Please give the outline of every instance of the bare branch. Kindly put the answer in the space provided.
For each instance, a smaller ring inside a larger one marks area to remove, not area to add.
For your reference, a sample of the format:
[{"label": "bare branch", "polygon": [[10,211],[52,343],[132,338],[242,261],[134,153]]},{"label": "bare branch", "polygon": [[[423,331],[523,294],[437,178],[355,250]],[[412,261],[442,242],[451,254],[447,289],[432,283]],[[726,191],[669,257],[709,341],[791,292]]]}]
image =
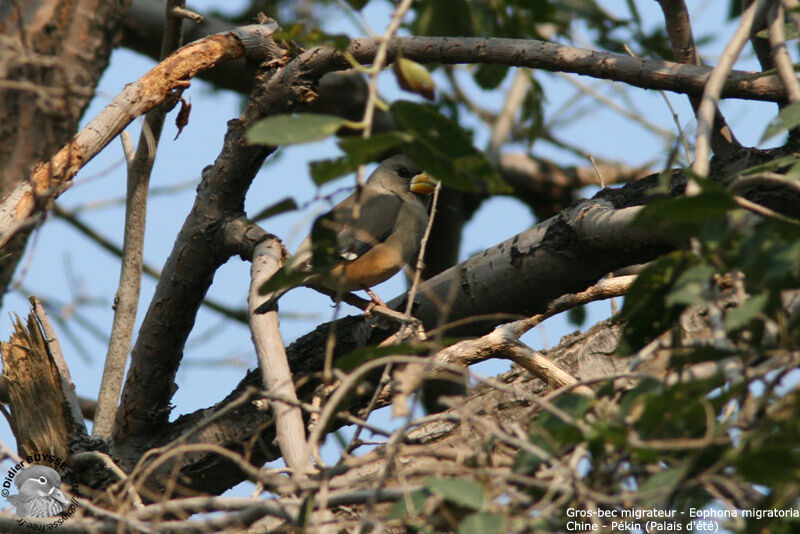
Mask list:
[{"label": "bare branch", "polygon": [[[128,162],[127,188],[122,260],[118,289],[115,297],[114,316],[98,398],[96,415],[93,427],[93,435],[107,440],[111,437],[133,331],[139,300],[143,262],[143,254],[149,184],[157,149],[168,107],[162,104],[147,112],[133,160]],[[162,44],[161,59],[165,58],[181,45],[183,20],[175,11],[185,7],[185,0],[168,0],[166,4],[166,23]]]},{"label": "bare branch", "polygon": [[272,409],[276,419],[276,433],[279,445],[287,465],[291,468],[296,479],[303,480],[312,470],[302,413],[296,405],[298,401],[278,325],[278,316],[277,309],[261,314],[252,313],[265,298],[258,293],[258,288],[281,268],[285,261],[285,250],[278,239],[266,239],[256,246],[251,269],[251,282],[249,300],[251,329],[264,387],[269,392],[287,401],[272,401]]},{"label": "bare branch", "polygon": [[779,3],[775,3],[769,10],[769,29],[770,43],[772,47],[772,56],[780,76],[787,90],[788,101],[792,103],[800,101],[800,82],[797,77],[792,60],[787,49],[784,25],[785,20],[783,7]]},{"label": "bare branch", "polygon": [[[671,41],[673,52],[677,61],[681,63],[693,65],[700,65],[700,61],[695,44],[687,7],[684,0],[658,0],[665,17],[666,28]],[[712,148],[716,154],[730,154],[733,150],[741,147],[726,122],[718,107],[715,111],[711,143]],[[698,95],[690,95],[689,98],[696,115],[699,111],[701,99]]]},{"label": "bare branch", "polygon": [[[709,150],[710,144],[709,137],[714,121],[717,105],[727,83],[726,81],[732,73],[732,67],[748,39],[757,13],[765,9],[767,4],[766,0],[756,0],[742,13],[739,26],[720,57],[719,61],[708,78],[700,105],[697,110],[698,123],[696,136],[695,159],[691,169],[697,177],[704,178],[708,175],[710,154]],[[686,193],[693,194],[696,188],[690,183]]]}]

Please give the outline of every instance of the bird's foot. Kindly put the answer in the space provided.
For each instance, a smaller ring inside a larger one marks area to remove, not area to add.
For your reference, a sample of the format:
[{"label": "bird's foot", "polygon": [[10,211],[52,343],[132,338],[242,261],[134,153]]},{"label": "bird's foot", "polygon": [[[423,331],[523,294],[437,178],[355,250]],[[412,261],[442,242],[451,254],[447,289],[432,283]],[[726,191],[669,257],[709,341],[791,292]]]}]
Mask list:
[{"label": "bird's foot", "polygon": [[386,303],[381,299],[378,295],[368,288],[365,288],[366,293],[371,297],[371,301],[366,307],[364,311],[366,316],[368,317],[372,315],[372,310],[377,306],[387,307]]}]

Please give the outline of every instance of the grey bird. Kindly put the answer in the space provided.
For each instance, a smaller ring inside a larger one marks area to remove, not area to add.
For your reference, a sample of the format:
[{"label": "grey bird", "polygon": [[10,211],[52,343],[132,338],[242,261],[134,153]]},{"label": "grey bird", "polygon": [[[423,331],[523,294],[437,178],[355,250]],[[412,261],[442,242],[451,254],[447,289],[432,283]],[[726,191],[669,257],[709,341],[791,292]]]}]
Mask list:
[{"label": "grey bird", "polygon": [[61,476],[53,469],[47,466],[35,465],[23,470],[15,476],[15,483],[19,490],[19,494],[7,496],[8,501],[16,507],[16,514],[21,517],[43,518],[58,515],[69,506],[69,501],[61,490]]},{"label": "grey bird", "polygon": [[405,155],[396,155],[384,161],[369,177],[360,192],[355,192],[317,219],[310,235],[303,241],[294,255],[289,258],[284,268],[260,288],[260,294],[271,293],[266,302],[256,308],[256,313],[263,313],[273,308],[278,298],[290,289],[301,285],[320,288],[330,293],[366,290],[375,303],[382,303],[369,288],[388,279],[416,257],[427,224],[429,197],[438,183],[429,175],[424,172]]}]

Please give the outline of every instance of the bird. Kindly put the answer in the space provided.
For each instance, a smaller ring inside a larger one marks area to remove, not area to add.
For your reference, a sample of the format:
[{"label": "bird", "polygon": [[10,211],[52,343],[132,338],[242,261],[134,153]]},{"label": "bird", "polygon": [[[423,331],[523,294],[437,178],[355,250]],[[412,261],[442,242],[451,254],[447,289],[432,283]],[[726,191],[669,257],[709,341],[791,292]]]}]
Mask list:
[{"label": "bird", "polygon": [[8,501],[16,507],[16,514],[21,517],[28,517],[43,518],[58,515],[69,507],[69,501],[61,490],[61,477],[55,470],[47,466],[33,465],[21,471],[15,478],[15,483],[19,490],[19,494],[7,496]]},{"label": "bird", "polygon": [[406,155],[402,154],[385,159],[369,177],[361,188],[333,207],[330,211],[316,219],[311,231],[281,270],[259,288],[259,295],[269,294],[268,299],[256,309],[255,313],[264,313],[274,308],[279,298],[292,288],[303,285],[319,289],[327,293],[339,294],[364,289],[372,299],[371,306],[384,303],[369,288],[388,279],[416,257],[427,223],[430,198],[438,183],[430,174],[423,171]]}]

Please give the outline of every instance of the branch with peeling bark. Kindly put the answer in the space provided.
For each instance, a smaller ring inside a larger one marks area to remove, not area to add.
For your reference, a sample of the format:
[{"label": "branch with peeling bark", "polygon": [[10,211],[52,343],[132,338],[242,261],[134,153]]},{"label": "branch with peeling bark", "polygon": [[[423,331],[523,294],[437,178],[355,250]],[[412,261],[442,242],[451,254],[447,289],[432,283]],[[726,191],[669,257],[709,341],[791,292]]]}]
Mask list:
[{"label": "branch with peeling bark", "polygon": [[181,92],[188,86],[188,81],[200,71],[209,68],[222,61],[242,56],[249,52],[263,54],[275,26],[252,25],[211,36],[184,47],[159,64],[139,80],[129,85],[65,146],[48,161],[38,164],[28,180],[21,183],[5,197],[0,205],[0,247],[4,246],[15,232],[29,224],[32,218],[46,206],[47,201],[55,198],[66,189],[77,172],[128,125],[134,119],[160,104],[176,100],[174,91]]}]

